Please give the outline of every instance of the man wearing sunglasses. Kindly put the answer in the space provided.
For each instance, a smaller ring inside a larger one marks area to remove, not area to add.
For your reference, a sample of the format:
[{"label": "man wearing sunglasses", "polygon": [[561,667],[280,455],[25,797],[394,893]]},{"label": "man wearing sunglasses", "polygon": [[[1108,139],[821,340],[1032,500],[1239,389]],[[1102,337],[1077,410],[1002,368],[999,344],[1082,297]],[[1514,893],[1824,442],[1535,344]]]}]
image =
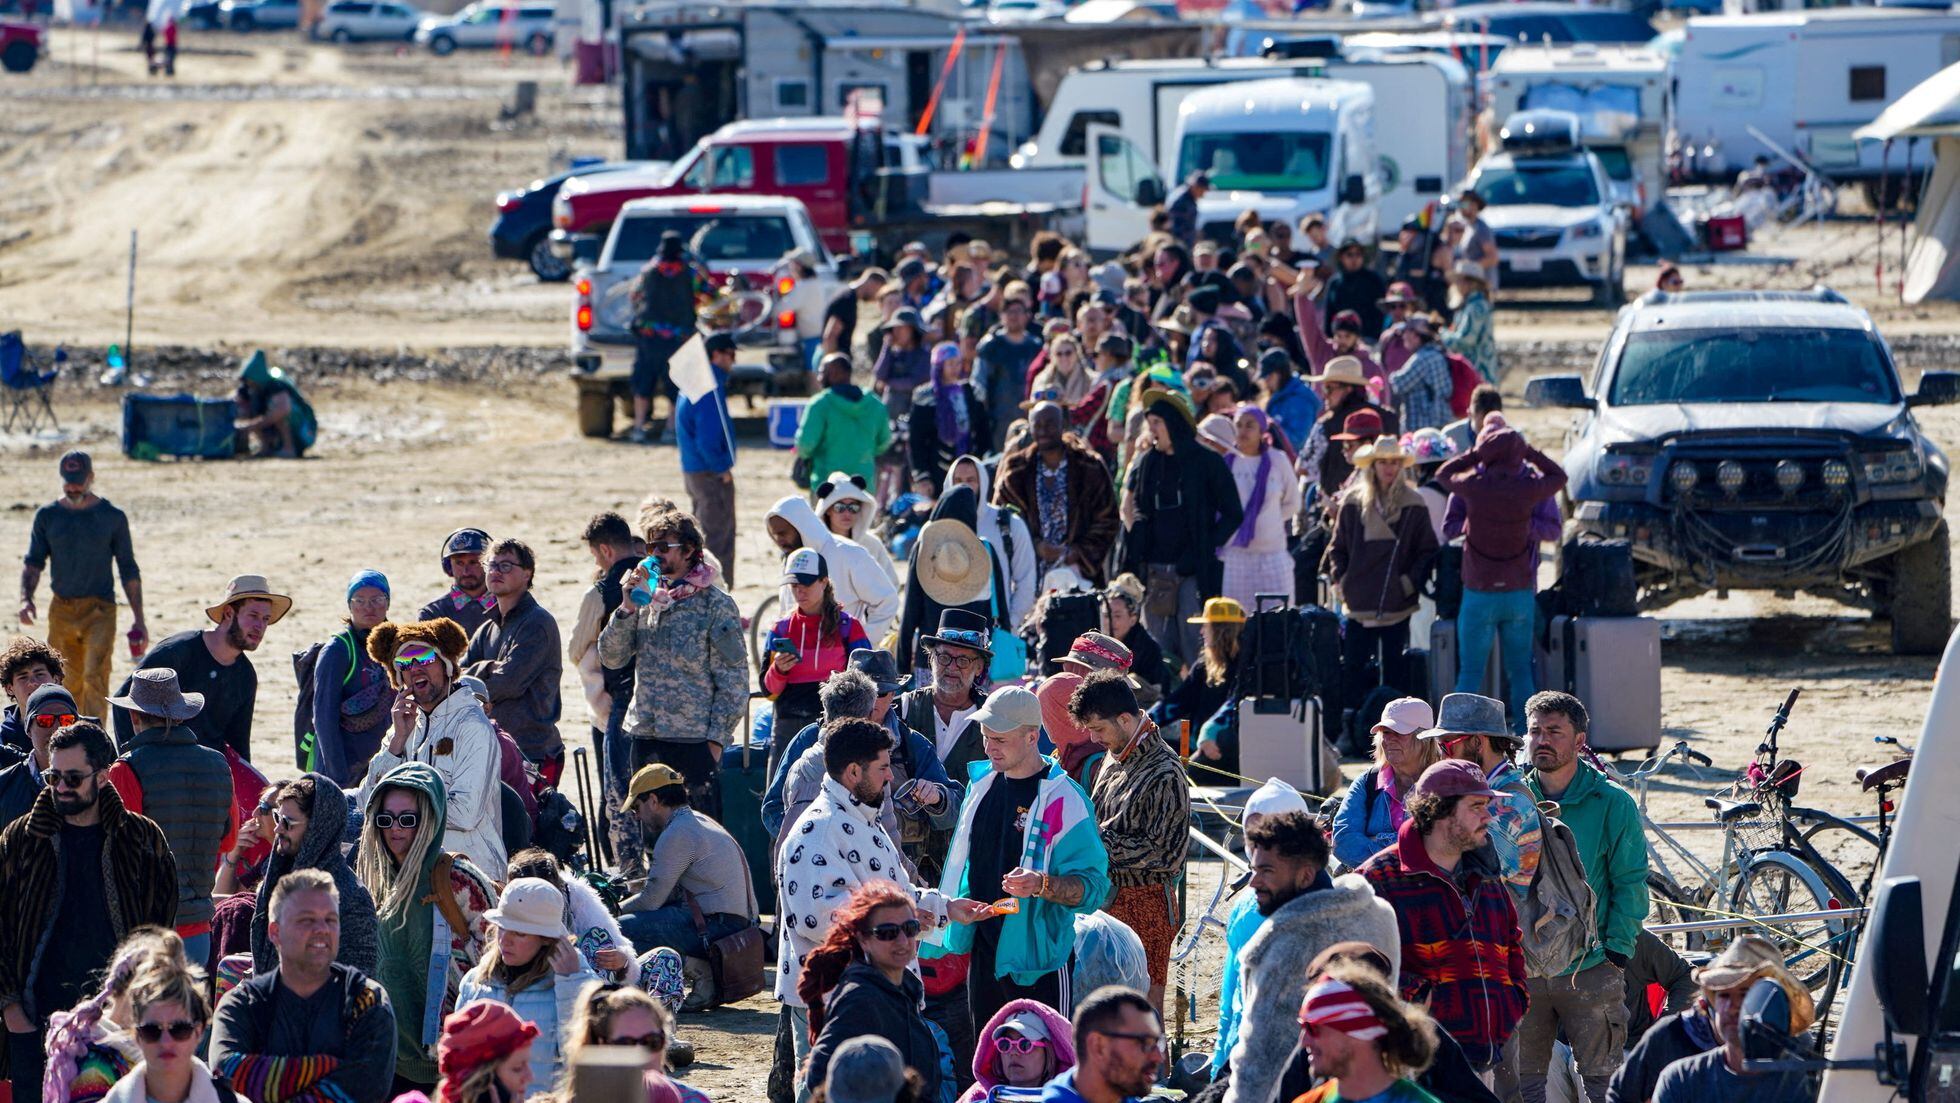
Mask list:
[{"label": "man wearing sunglasses", "polygon": [[70,1008],[93,990],[121,940],[140,925],[172,926],[178,914],[179,890],[175,861],[162,831],[150,820],[128,810],[102,775],[117,755],[106,731],[94,722],[78,721],[56,730],[49,742],[47,785],[18,829],[0,834],[0,884],[7,885],[8,903],[0,920],[0,1016],[6,1024],[12,1097],[22,1103],[39,1103],[44,1062],[43,1032],[50,1013]]},{"label": "man wearing sunglasses", "polygon": [[22,725],[29,742],[29,753],[26,758],[0,772],[0,825],[9,824],[27,813],[45,784],[49,758],[49,741],[55,732],[77,721],[79,709],[70,693],[60,684],[45,684],[34,690],[24,701]]},{"label": "man wearing sunglasses", "polygon": [[1076,1066],[1047,1082],[1040,1103],[1137,1103],[1150,1095],[1164,1063],[1162,1019],[1144,994],[1119,985],[1108,985],[1091,992],[1075,1009],[1072,1034],[1077,1058]]},{"label": "man wearing sunglasses", "polygon": [[488,586],[497,603],[485,625],[474,634],[463,662],[465,672],[481,679],[490,691],[490,711],[545,777],[555,786],[563,768],[564,748],[556,723],[561,713],[560,688],[563,649],[557,621],[531,594],[536,561],[530,547],[519,540],[504,538],[491,547],[488,562]]}]

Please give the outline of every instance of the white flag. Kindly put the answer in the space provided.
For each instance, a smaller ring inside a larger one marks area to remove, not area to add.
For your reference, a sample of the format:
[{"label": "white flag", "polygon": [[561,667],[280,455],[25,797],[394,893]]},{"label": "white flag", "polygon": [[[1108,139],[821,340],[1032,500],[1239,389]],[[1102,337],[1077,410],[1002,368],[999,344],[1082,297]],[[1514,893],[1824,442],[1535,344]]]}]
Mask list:
[{"label": "white flag", "polygon": [[670,358],[670,378],[675,386],[688,400],[697,402],[716,389],[715,377],[700,335],[697,331]]}]

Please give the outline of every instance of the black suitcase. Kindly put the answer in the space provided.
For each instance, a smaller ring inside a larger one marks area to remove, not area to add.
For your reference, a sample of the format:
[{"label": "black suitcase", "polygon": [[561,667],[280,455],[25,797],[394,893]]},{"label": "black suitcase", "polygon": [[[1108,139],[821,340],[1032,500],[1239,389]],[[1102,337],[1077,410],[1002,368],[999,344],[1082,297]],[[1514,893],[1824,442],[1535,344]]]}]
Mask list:
[{"label": "black suitcase", "polygon": [[1605,540],[1575,537],[1564,544],[1561,553],[1559,588],[1561,592],[1561,614],[1580,617],[1632,617],[1638,615],[1637,594],[1631,545],[1627,540]]},{"label": "black suitcase", "polygon": [[1341,615],[1321,606],[1309,605],[1298,611],[1305,636],[1305,650],[1310,660],[1310,673],[1307,692],[1320,698],[1326,707],[1329,716],[1338,717],[1338,699],[1342,680]]},{"label": "black suitcase", "polygon": [[745,746],[726,748],[719,769],[720,822],[738,842],[748,863],[758,908],[762,913],[774,913],[776,909],[776,889],[771,858],[773,838],[762,824],[760,806],[769,781],[766,764],[767,754],[760,748]]},{"label": "black suitcase", "polygon": [[1434,600],[1438,620],[1453,620],[1459,615],[1463,596],[1462,569],[1463,547],[1456,544],[1443,544],[1433,558],[1433,571],[1423,592]]},{"label": "black suitcase", "polygon": [[1039,625],[1039,673],[1043,675],[1057,672],[1054,660],[1068,653],[1074,640],[1085,632],[1098,631],[1101,627],[1099,599],[1095,593],[1055,593],[1046,596]]},{"label": "black suitcase", "polygon": [[1405,649],[1403,655],[1403,677],[1409,684],[1402,687],[1403,695],[1433,702],[1428,649],[1413,646]]}]

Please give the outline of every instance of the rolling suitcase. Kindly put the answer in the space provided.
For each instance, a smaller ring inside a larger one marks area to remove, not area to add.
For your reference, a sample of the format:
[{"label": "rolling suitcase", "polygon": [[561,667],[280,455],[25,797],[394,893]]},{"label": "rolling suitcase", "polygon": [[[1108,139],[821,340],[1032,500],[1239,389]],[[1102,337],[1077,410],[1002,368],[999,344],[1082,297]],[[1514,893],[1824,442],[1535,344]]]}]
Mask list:
[{"label": "rolling suitcase", "polygon": [[1657,749],[1661,736],[1660,624],[1647,617],[1556,617],[1550,622],[1548,646],[1541,656],[1538,672],[1540,688],[1560,688],[1580,699],[1590,714],[1589,746],[1600,752]]},{"label": "rolling suitcase", "polygon": [[[753,746],[746,738],[743,746],[726,748],[719,766],[720,823],[737,840],[747,860],[758,908],[762,913],[775,913],[777,901],[772,859],[773,837],[762,824],[761,801],[769,783],[766,749]],[[745,719],[743,729],[746,734],[749,726]]]},{"label": "rolling suitcase", "polygon": [[[1432,627],[1427,657],[1429,699],[1433,707],[1440,708],[1441,697],[1455,691],[1460,662],[1455,619],[1438,619]],[[1483,680],[1477,692],[1500,700],[1504,698],[1500,647],[1492,646]]]},{"label": "rolling suitcase", "polygon": [[1341,783],[1339,762],[1323,738],[1320,707],[1312,697],[1299,702],[1275,698],[1245,698],[1238,703],[1239,774],[1247,778],[1278,778],[1305,793],[1328,794]]}]

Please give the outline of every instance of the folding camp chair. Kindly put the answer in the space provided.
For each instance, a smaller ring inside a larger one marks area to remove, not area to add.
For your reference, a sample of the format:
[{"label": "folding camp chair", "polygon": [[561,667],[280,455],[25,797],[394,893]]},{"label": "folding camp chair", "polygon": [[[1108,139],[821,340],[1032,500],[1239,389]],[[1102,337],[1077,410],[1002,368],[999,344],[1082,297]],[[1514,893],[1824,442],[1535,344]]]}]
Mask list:
[{"label": "folding camp chair", "polygon": [[8,403],[8,410],[0,431],[13,431],[18,420],[23,432],[35,433],[44,423],[58,430],[60,426],[53,410],[50,397],[53,384],[66,357],[65,350],[57,352],[55,367],[44,372],[39,370],[38,362],[29,354],[19,330],[0,334],[0,390],[4,390]]}]

